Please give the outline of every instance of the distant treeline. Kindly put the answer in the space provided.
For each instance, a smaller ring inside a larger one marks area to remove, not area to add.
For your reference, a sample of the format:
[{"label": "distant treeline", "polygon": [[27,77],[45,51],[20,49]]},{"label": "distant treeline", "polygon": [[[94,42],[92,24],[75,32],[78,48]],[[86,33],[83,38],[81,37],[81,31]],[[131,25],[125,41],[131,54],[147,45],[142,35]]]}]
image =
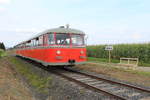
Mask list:
[{"label": "distant treeline", "polygon": [[[121,44],[113,45],[114,48],[112,52],[111,50],[112,58],[115,59],[120,59],[120,57],[126,57],[135,58],[139,58],[140,62],[146,63],[150,63],[150,43],[146,43],[144,44]],[[91,45],[87,46],[87,53],[89,57],[104,58],[108,58],[108,51],[105,51],[105,46],[107,45]]]},{"label": "distant treeline", "polygon": [[0,41],[0,49],[6,50],[4,49],[6,49],[4,43],[1,43]]}]

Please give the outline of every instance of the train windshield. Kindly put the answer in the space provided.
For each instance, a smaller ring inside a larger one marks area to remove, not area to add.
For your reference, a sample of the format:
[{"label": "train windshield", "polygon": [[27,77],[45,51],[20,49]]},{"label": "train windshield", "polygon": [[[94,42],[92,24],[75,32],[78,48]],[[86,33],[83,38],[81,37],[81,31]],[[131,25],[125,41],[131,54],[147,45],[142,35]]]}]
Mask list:
[{"label": "train windshield", "polygon": [[84,45],[84,35],[78,34],[73,34],[71,35],[72,45],[74,45],[79,46]]},{"label": "train windshield", "polygon": [[54,44],[54,41],[56,45],[68,45],[79,46],[84,45],[84,35],[80,34],[76,34],[62,33],[56,33],[56,37],[55,38],[54,34],[49,34],[49,44]]},{"label": "train windshield", "polygon": [[57,33],[56,36],[56,44],[59,45],[70,45],[70,35],[65,33],[64,34],[62,33]]}]

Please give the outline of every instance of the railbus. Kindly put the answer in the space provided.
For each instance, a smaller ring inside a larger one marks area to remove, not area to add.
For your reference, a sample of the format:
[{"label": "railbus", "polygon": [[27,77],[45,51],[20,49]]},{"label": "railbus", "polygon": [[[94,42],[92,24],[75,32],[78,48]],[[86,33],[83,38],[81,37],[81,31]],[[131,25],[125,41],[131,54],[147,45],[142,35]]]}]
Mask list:
[{"label": "railbus", "polygon": [[14,46],[15,50],[17,56],[19,56],[33,60],[41,63],[46,66],[56,66],[60,65],[63,66],[65,65],[70,66],[78,64],[84,64],[86,61],[86,47],[85,38],[85,34],[84,32],[80,30],[74,29],[67,27],[62,26],[58,28],[49,29],[43,32],[42,32],[35,36]]}]

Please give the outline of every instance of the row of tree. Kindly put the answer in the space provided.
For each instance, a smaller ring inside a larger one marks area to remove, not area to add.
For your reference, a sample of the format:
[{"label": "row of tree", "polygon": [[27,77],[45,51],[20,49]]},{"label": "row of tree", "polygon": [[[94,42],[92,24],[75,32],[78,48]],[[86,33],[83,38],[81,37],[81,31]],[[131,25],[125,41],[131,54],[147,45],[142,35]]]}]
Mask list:
[{"label": "row of tree", "polygon": [[0,42],[0,49],[6,50],[4,49],[6,49],[4,43]]}]

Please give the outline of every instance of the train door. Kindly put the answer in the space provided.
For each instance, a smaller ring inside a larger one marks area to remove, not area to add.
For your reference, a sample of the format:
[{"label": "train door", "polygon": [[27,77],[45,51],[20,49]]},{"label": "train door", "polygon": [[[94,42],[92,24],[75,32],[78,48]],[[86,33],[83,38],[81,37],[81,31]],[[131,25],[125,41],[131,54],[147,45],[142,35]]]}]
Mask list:
[{"label": "train door", "polygon": [[48,48],[45,47],[48,46],[48,34],[44,34],[43,37],[43,47],[44,45],[42,52],[43,50],[43,58],[44,62],[47,62],[48,56],[48,50],[49,52]]},{"label": "train door", "polygon": [[48,45],[48,34],[44,34],[43,37],[43,45],[46,46]]}]

